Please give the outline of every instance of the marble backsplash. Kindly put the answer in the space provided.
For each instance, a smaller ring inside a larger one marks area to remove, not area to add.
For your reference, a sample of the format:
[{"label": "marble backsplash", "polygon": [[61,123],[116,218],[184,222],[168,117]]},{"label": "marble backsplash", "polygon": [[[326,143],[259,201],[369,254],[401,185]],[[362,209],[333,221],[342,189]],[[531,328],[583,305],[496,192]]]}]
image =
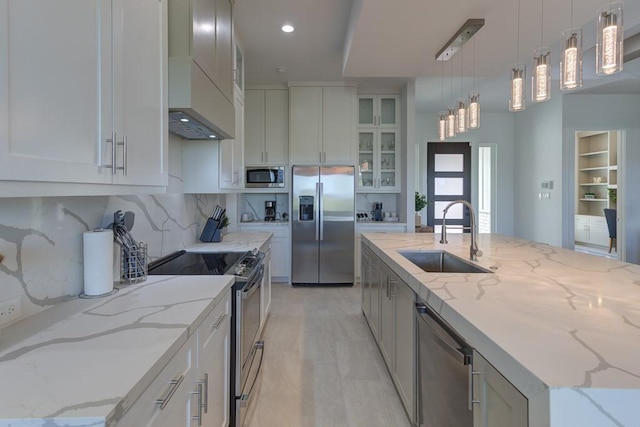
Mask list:
[{"label": "marble backsplash", "polygon": [[131,232],[135,239],[148,243],[149,256],[153,259],[195,243],[206,219],[216,204],[225,205],[224,195],[198,195],[175,193],[157,195],[92,197],[0,198],[0,253],[5,258],[0,264],[0,303],[21,296],[21,318],[32,315],[62,301],[76,296],[83,291],[83,259],[82,236],[84,231],[103,227],[112,222],[113,212],[119,210],[135,212],[135,222]]}]

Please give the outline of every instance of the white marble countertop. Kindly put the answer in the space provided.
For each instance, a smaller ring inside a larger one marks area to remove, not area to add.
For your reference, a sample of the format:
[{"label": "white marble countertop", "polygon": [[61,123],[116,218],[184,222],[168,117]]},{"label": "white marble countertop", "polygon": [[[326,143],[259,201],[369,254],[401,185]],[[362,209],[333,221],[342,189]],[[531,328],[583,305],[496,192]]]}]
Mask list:
[{"label": "white marble countertop", "polygon": [[269,232],[231,232],[233,233],[224,234],[223,237],[222,242],[213,243],[198,243],[187,247],[184,249],[188,252],[215,253],[220,252],[242,252],[262,247],[269,239],[273,234]]},{"label": "white marble countertop", "polygon": [[529,399],[530,427],[549,426],[640,426],[640,362],[640,266],[519,239],[495,235],[479,235],[478,244],[483,255],[476,264],[493,270],[495,274],[426,273],[398,253],[402,249],[442,249],[469,260],[469,235],[448,235],[449,244],[439,244],[439,234],[364,233],[362,238],[392,269]]},{"label": "white marble countertop", "polygon": [[0,426],[71,426],[92,425],[107,425],[116,420],[143,391],[185,342],[232,284],[233,276],[149,276],[148,281],[123,288],[111,296],[93,299],[76,299],[63,303],[0,331],[0,377],[5,387],[0,387]]}]

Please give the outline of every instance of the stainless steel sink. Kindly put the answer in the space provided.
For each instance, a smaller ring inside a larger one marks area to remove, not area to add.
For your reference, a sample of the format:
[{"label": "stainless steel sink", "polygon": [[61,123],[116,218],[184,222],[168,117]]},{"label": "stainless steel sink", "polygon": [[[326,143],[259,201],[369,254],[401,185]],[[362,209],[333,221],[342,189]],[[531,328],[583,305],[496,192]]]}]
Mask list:
[{"label": "stainless steel sink", "polygon": [[439,272],[462,273],[492,273],[492,271],[486,269],[478,266],[459,257],[451,254],[445,251],[437,250],[430,251],[424,250],[422,251],[399,251],[400,254],[426,272]]}]

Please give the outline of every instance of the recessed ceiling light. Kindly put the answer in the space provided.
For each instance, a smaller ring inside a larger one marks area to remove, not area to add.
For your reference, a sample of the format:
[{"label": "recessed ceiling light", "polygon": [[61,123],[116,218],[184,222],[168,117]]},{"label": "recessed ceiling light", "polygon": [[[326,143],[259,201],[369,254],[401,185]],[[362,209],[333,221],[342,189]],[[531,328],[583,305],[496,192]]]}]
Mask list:
[{"label": "recessed ceiling light", "polygon": [[283,32],[290,33],[294,31],[294,27],[292,25],[286,24],[287,25],[283,25],[281,28]]},{"label": "recessed ceiling light", "polygon": [[218,137],[214,134],[210,134],[209,137],[210,138],[214,139]]},{"label": "recessed ceiling light", "polygon": [[286,67],[282,66],[278,66],[277,68],[276,66],[276,70],[280,73],[283,73],[287,71]]},{"label": "recessed ceiling light", "polygon": [[180,118],[180,121],[183,122],[189,122],[189,119],[182,117],[184,118]]}]

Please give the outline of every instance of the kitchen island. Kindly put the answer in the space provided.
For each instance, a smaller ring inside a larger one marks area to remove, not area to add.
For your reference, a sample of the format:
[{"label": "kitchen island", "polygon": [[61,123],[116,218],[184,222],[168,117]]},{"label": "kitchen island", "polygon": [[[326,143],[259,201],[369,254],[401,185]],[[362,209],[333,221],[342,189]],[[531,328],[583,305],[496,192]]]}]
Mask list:
[{"label": "kitchen island", "polygon": [[[163,369],[187,342],[194,339],[196,330],[218,303],[229,299],[233,276],[150,276],[145,282],[124,287],[113,295],[92,299],[77,299],[65,302],[0,331],[0,376],[5,386],[0,391],[0,426],[109,426],[118,424]],[[192,387],[187,380],[182,388]],[[162,392],[167,388],[160,384]]]},{"label": "kitchen island", "polygon": [[427,273],[401,255],[400,250],[444,250],[465,259],[469,257],[470,236],[449,234],[449,244],[439,244],[439,234],[364,233],[362,241],[417,294],[443,317],[473,347],[528,399],[529,427],[590,426],[640,426],[640,367],[637,356],[640,352],[640,266],[584,254],[547,245],[499,235],[479,235],[478,245],[483,255],[474,263],[494,273]]}]

